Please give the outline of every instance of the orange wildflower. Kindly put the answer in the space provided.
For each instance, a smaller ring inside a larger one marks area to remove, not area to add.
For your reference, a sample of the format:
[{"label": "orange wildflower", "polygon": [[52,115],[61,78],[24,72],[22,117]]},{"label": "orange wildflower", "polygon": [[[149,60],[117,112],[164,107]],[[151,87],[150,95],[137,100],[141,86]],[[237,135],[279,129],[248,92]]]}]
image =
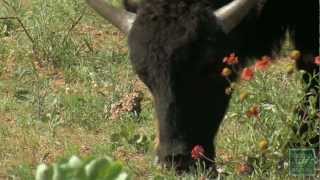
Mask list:
[{"label": "orange wildflower", "polygon": [[318,57],[315,57],[314,63],[318,65],[320,65],[320,56],[316,56]]},{"label": "orange wildflower", "polygon": [[262,60],[258,60],[255,65],[255,69],[258,70],[265,70],[270,66],[271,62],[271,58],[267,56],[264,56],[260,59]]},{"label": "orange wildflower", "polygon": [[231,53],[231,54],[223,59],[223,63],[225,63],[229,65],[238,64],[239,60],[238,62],[238,57],[234,54],[236,53]]},{"label": "orange wildflower", "polygon": [[259,106],[255,105],[251,107],[246,113],[246,114],[249,118],[253,117],[258,118],[260,113],[260,109]]},{"label": "orange wildflower", "polygon": [[246,80],[248,81],[252,79],[254,75],[254,72],[249,68],[244,68],[241,75],[241,79]]}]

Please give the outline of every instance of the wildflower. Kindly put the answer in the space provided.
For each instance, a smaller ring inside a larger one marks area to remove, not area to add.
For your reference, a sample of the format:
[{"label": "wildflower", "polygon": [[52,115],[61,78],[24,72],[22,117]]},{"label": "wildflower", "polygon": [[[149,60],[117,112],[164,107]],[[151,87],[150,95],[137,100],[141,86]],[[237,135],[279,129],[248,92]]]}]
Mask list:
[{"label": "wildflower", "polygon": [[249,118],[254,117],[258,118],[260,113],[260,109],[259,106],[255,105],[251,107],[246,113],[246,114]]},{"label": "wildflower", "polygon": [[254,72],[249,68],[244,68],[241,75],[241,79],[249,81],[250,80],[253,78]]},{"label": "wildflower", "polygon": [[269,145],[268,140],[264,139],[265,140],[261,140],[259,143],[259,147],[262,152],[264,152],[268,147],[268,143]]},{"label": "wildflower", "polygon": [[191,155],[194,160],[201,159],[204,155],[204,149],[201,145],[197,145],[195,146],[194,146],[192,150]]},{"label": "wildflower", "polygon": [[248,97],[249,93],[244,91],[245,92],[241,92],[239,97],[240,101],[241,102],[242,102]]},{"label": "wildflower", "polygon": [[271,61],[270,57],[266,56],[264,56],[260,59],[262,60],[258,60],[255,65],[255,69],[258,70],[265,70],[270,66],[271,62]]},{"label": "wildflower", "polygon": [[320,56],[316,56],[318,57],[315,57],[314,63],[318,65],[320,65]]},{"label": "wildflower", "polygon": [[238,175],[249,175],[253,172],[253,168],[252,165],[248,164],[250,163],[243,162],[241,164],[240,162],[237,166],[236,164],[236,171]]},{"label": "wildflower", "polygon": [[231,95],[231,94],[233,90],[231,87],[227,87],[225,90],[225,94],[227,95]]},{"label": "wildflower", "polygon": [[297,50],[293,50],[290,54],[291,55],[289,55],[291,59],[295,60],[299,60],[301,57],[301,52]]},{"label": "wildflower", "polygon": [[238,64],[239,60],[238,62],[238,58],[239,57],[235,56],[235,53],[231,53],[231,54],[223,59],[223,63],[230,65]]},{"label": "wildflower", "polygon": [[227,77],[231,75],[232,73],[232,72],[229,68],[225,67],[225,69],[224,67],[221,73],[221,74],[223,77]]},{"label": "wildflower", "polygon": [[292,74],[293,73],[295,68],[293,68],[295,67],[291,64],[287,66],[286,69],[287,74]]}]

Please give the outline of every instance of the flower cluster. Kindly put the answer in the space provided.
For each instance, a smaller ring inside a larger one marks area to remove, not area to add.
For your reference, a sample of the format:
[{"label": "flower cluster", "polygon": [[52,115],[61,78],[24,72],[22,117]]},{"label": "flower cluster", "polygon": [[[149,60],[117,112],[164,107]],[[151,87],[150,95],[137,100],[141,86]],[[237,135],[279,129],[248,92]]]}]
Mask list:
[{"label": "flower cluster", "polygon": [[[224,77],[230,82],[229,76],[233,74],[232,73],[234,70],[234,66],[238,64],[239,62],[238,57],[234,54],[236,53],[231,53],[231,54],[225,57],[224,58],[222,62],[228,66],[226,67],[224,67],[221,72],[221,75]],[[233,69],[230,69],[231,68]]]},{"label": "flower cluster", "polygon": [[[256,62],[253,69],[252,67],[250,68],[248,67],[244,68],[241,74],[241,79],[244,80],[248,81],[254,78],[254,70],[260,70],[262,71],[267,69],[271,64],[271,58],[267,56],[264,56]],[[239,63],[239,58],[234,54],[236,53],[232,53],[228,56],[227,56],[223,59],[223,63],[232,67],[233,71],[234,70],[234,68],[233,66]],[[229,81],[230,81],[228,78],[232,73],[233,72],[229,67],[224,67],[221,72],[221,75],[227,79]]]},{"label": "flower cluster", "polygon": [[[251,119],[253,123],[254,128],[259,128],[264,129],[263,123],[264,115],[264,110],[268,110],[271,105],[263,103],[251,104],[250,105],[250,101],[243,103],[243,107],[249,105],[245,110],[240,109],[244,115],[246,119]],[[252,66],[248,67],[244,67],[239,75],[240,79],[247,81],[254,79],[255,73],[260,77],[265,78],[266,73],[262,73],[263,76],[259,76],[261,74],[258,72],[264,72],[271,67],[272,63],[272,59],[268,56],[263,56],[255,62]],[[223,65],[220,75],[224,78],[229,82],[229,86],[225,90],[226,95],[230,95],[236,84],[230,81],[231,77],[237,73],[238,66],[240,58],[234,53],[232,53],[223,59]],[[304,54],[297,50],[295,50],[290,53],[286,59],[291,58],[293,61],[289,63],[285,62],[282,64],[286,65],[284,69],[288,76],[295,71],[295,62],[298,62],[305,58]],[[273,150],[272,141],[268,138],[262,138],[257,144],[257,148],[259,151],[261,156],[266,157],[267,154]],[[236,172],[240,175],[250,175],[253,171],[253,162],[257,162],[252,160],[251,161],[238,163],[235,167]],[[205,158],[204,149],[199,144],[193,148],[192,153],[192,158],[195,159]],[[246,91],[244,88],[239,91],[239,99],[241,103],[248,97],[253,100],[254,94]],[[313,58],[315,59],[308,59],[309,65],[318,66],[320,69],[320,55]],[[265,83],[265,81],[258,81],[261,80],[257,78],[257,82]],[[278,69],[275,66],[271,68]],[[252,85],[256,85],[254,82]],[[239,86],[242,87],[241,83]]]}]

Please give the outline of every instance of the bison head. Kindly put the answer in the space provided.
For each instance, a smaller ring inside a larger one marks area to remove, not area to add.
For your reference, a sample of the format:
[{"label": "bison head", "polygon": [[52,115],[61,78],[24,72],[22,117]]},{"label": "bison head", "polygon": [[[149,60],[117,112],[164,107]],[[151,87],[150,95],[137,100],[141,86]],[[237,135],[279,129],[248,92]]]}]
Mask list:
[{"label": "bison head", "polygon": [[228,83],[219,73],[222,59],[226,52],[223,42],[227,39],[227,34],[236,27],[256,2],[255,0],[235,0],[220,8],[216,9],[204,2],[195,0],[148,0],[141,5],[137,15],[123,10],[117,9],[109,5],[102,0],[87,0],[91,7],[125,33],[129,35],[129,46],[131,62],[136,73],[149,89],[153,96],[158,121],[159,135],[159,141],[157,152],[161,162],[170,166],[174,163],[175,167],[182,168],[188,167],[191,159],[190,153],[193,146],[200,144],[205,148],[207,156],[214,157],[213,139],[225,112],[230,97],[224,93]]}]

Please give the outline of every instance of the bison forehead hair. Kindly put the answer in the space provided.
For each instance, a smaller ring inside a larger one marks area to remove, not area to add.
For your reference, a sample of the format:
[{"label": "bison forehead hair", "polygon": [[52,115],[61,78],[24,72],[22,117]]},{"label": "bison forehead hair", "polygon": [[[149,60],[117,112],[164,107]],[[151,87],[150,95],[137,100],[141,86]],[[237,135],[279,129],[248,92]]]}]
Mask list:
[{"label": "bison forehead hair", "polygon": [[[151,71],[157,71],[163,69],[159,67],[168,66],[168,63],[183,64],[189,63],[190,66],[197,64],[206,63],[210,61],[218,60],[218,57],[214,55],[214,51],[213,44],[220,41],[217,39],[222,39],[226,38],[219,26],[215,24],[215,18],[212,14],[212,7],[213,5],[211,1],[181,0],[164,1],[162,0],[151,0],[145,2],[138,13],[138,16],[129,35],[130,56],[134,66],[138,71],[147,68],[156,68]],[[224,52],[220,50],[223,49],[223,44],[220,44],[218,49],[220,57]],[[182,65],[177,67],[184,67]]]}]

